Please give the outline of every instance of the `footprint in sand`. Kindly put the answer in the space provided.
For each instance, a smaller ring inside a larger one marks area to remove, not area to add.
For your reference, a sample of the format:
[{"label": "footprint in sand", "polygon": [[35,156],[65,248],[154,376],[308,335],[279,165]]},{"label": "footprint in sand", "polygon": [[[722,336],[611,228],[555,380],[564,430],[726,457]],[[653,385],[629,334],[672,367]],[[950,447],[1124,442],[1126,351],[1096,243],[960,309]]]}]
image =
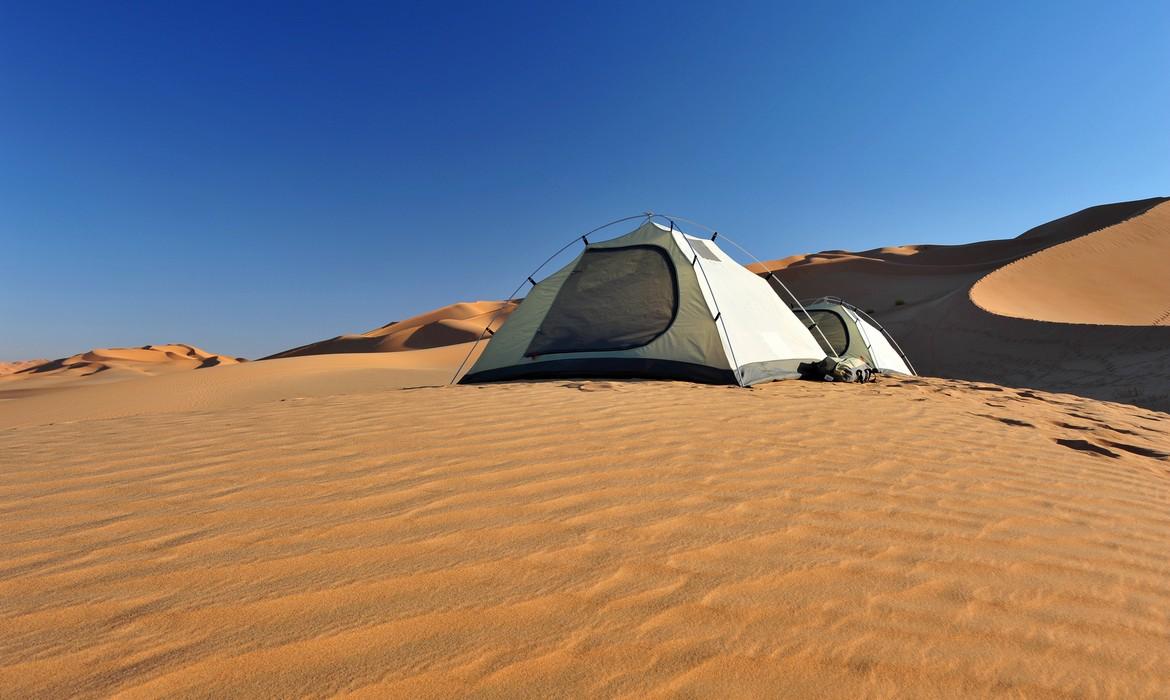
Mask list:
[{"label": "footprint in sand", "polygon": [[1120,457],[1120,455],[1112,451],[1094,444],[1086,440],[1074,439],[1058,439],[1054,442],[1063,446],[1080,451],[1098,455],[1105,456],[1116,459]]},{"label": "footprint in sand", "polygon": [[989,414],[972,414],[978,416],[995,420],[1010,426],[1035,428],[1035,425],[1026,421],[1019,420],[1011,418],[994,416]]},{"label": "footprint in sand", "polygon": [[1104,440],[1104,442],[1112,447],[1122,450],[1145,457],[1162,460],[1170,459],[1170,453],[1164,452],[1159,450],[1117,442],[1109,440]]},{"label": "footprint in sand", "polygon": [[566,388],[571,388],[587,392],[609,390],[613,390],[617,388],[613,383],[603,381],[599,382],[591,381],[585,381],[583,382],[570,382],[563,385]]}]

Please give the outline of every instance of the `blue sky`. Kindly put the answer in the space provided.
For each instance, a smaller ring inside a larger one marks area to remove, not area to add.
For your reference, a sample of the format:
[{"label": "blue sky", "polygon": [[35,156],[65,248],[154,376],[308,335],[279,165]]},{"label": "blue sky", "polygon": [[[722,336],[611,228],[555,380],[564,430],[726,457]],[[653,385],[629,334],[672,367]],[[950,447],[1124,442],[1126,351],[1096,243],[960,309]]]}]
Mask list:
[{"label": "blue sky", "polygon": [[116,7],[103,3],[0,3],[0,359],[63,355],[98,346],[187,341],[217,352],[254,357],[340,333],[361,331],[453,301],[499,298],[568,238],[605,221],[651,208],[714,225],[765,259],[826,249],[1004,238],[1092,204],[1170,194],[1170,3],[769,3],[732,5],[674,2],[445,6],[335,3]]}]

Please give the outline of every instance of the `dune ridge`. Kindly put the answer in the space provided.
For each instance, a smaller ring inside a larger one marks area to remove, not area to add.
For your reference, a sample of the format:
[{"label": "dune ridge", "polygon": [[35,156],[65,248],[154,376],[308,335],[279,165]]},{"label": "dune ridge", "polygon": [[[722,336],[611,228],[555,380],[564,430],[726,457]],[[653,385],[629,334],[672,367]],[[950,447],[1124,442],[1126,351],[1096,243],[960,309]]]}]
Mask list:
[{"label": "dune ridge", "polygon": [[1017,237],[1022,239],[1037,238],[1053,238],[1061,242],[1119,224],[1140,215],[1161,204],[1170,201],[1170,197],[1153,197],[1144,199],[1093,206],[1032,228]]},{"label": "dune ridge", "polygon": [[[264,401],[235,409],[153,414],[0,431],[0,602],[0,686],[15,697],[239,695],[673,697],[678,695],[865,697],[946,696],[1164,696],[1170,676],[1170,513],[1170,416],[1120,404],[953,380],[888,378],[866,387],[783,381],[751,390],[665,382],[544,382],[417,389]],[[228,374],[333,356],[217,368],[187,376]],[[143,387],[181,376],[139,379]]]}]

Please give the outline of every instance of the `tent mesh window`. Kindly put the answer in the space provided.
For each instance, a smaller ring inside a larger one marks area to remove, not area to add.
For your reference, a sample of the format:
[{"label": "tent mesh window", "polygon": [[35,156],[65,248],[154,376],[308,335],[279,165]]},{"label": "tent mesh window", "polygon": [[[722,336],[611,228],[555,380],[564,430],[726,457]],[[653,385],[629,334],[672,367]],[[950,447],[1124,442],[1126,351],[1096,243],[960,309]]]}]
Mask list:
[{"label": "tent mesh window", "polygon": [[720,258],[711,250],[704,241],[692,239],[690,243],[695,252],[705,259],[715,262],[721,262]]},{"label": "tent mesh window", "polygon": [[[817,332],[812,331],[812,325],[808,326],[814,337],[826,353],[840,357],[844,357],[849,347],[849,334],[843,318],[838,313],[828,310],[818,310],[808,309],[808,314],[816,322],[824,336],[824,341]],[[832,347],[824,347],[826,339]]]},{"label": "tent mesh window", "polygon": [[559,353],[608,351],[629,349],[646,345],[667,331],[673,322],[678,311],[678,284],[674,267],[663,248],[648,245],[617,248],[592,248],[587,250],[562,286],[525,352],[529,357]]}]

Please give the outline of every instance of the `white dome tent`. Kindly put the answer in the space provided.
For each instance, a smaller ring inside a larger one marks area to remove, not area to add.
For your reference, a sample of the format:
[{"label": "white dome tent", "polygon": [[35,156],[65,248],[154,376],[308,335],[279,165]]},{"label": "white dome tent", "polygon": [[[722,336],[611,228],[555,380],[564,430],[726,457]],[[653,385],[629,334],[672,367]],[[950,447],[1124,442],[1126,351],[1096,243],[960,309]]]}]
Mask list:
[{"label": "white dome tent", "polygon": [[587,234],[579,237],[586,247],[572,262],[538,283],[530,276],[533,289],[490,341],[461,383],[561,377],[664,378],[748,386],[760,382],[797,376],[796,366],[825,356],[812,334],[765,281],[732,259],[716,245],[717,232],[709,240],[682,233],[670,218],[649,213],[606,224],[645,218],[635,230],[605,242],[590,242]]}]

